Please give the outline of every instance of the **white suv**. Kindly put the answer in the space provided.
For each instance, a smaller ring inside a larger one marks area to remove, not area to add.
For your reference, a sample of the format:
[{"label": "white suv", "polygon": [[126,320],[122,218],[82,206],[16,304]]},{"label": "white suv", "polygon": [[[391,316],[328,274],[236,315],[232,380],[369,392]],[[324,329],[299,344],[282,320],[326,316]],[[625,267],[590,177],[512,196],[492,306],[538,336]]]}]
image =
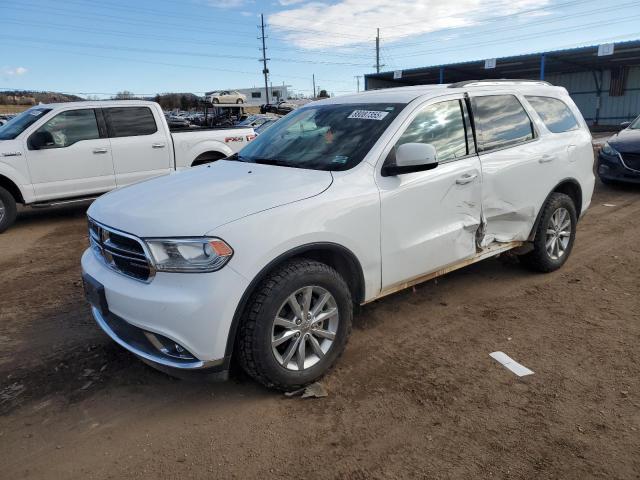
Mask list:
[{"label": "white suv", "polygon": [[85,289],[97,322],[115,341],[154,366],[174,373],[191,369],[226,375],[232,356],[258,381],[281,390],[294,389],[316,380],[332,366],[345,348],[355,307],[471,263],[509,251],[519,255],[523,264],[545,273],[559,268],[571,253],[578,220],[589,206],[594,185],[593,156],[590,131],[565,89],[534,81],[494,81],[378,90],[311,103],[286,116],[235,155],[207,166],[135,185],[102,196],[88,209],[91,245],[82,258]]}]

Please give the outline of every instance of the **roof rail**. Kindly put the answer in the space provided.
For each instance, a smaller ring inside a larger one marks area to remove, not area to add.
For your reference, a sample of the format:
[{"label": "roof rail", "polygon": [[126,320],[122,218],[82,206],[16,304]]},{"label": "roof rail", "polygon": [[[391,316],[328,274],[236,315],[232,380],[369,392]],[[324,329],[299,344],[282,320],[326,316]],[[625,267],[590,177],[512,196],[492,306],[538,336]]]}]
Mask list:
[{"label": "roof rail", "polygon": [[459,88],[473,86],[481,86],[484,84],[523,84],[521,83],[530,84],[535,84],[548,86],[552,86],[552,84],[548,82],[541,80],[515,79],[484,79],[482,80],[472,80],[462,81],[450,84],[447,88]]}]

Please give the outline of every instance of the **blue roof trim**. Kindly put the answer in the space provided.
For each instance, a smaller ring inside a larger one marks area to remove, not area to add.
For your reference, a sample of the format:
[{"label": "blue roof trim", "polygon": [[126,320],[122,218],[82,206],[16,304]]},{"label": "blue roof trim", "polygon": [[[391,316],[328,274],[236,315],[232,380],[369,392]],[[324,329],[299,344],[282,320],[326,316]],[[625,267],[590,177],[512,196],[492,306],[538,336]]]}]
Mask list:
[{"label": "blue roof trim", "polygon": [[[527,57],[538,57],[545,54],[574,53],[598,48],[599,44],[571,48],[529,53],[500,57],[496,57],[497,60],[508,61],[520,59]],[[444,64],[431,65],[406,69],[398,69],[405,73],[413,73],[433,69],[451,67],[467,65],[484,62],[486,58],[474,60]],[[616,47],[629,46],[636,47],[640,47],[640,40],[627,40],[629,41],[609,42],[607,43],[614,43]],[[393,71],[385,71],[385,72],[365,74],[365,77],[376,77],[386,75],[393,74]]]}]

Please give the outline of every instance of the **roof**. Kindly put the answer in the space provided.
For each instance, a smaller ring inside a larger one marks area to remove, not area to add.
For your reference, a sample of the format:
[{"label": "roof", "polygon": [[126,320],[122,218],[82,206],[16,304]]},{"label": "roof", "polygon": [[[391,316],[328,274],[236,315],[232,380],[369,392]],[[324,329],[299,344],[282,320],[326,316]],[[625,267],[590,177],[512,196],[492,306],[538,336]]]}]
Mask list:
[{"label": "roof", "polygon": [[398,85],[433,84],[438,84],[440,80],[440,70],[443,69],[444,81],[449,83],[472,79],[501,78],[540,78],[541,57],[544,56],[545,68],[545,75],[551,75],[557,73],[568,73],[607,69],[614,67],[640,65],[640,40],[616,42],[613,55],[598,56],[598,45],[587,46],[568,49],[533,53],[497,58],[495,69],[485,69],[485,59],[407,69],[402,70],[402,78],[394,80],[394,71],[366,74],[365,80],[378,79],[392,82]]},{"label": "roof", "polygon": [[91,107],[100,108],[118,106],[145,105],[154,105],[157,103],[149,101],[131,99],[133,100],[97,100],[87,101],[67,102],[53,103],[34,105],[34,107],[45,107],[49,108],[70,107]]},{"label": "roof", "polygon": [[332,97],[328,99],[313,102],[313,104],[375,103],[399,103],[406,104],[420,97],[433,97],[463,92],[496,92],[515,91],[530,94],[539,94],[553,92],[556,96],[567,95],[566,88],[553,86],[545,82],[533,81],[502,81],[498,80],[490,82],[470,82],[466,84],[452,84],[420,85],[370,90],[354,94]]}]

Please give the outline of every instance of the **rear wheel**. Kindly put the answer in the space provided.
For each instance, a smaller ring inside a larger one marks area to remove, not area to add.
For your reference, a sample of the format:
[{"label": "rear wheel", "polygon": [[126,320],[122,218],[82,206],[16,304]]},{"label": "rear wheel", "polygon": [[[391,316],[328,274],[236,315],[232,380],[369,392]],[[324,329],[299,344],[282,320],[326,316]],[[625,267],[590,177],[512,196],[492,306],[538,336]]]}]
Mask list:
[{"label": "rear wheel", "polygon": [[264,385],[282,390],[292,390],[300,388],[319,379],[333,366],[343,351],[350,333],[353,308],[349,288],[341,276],[332,268],[322,263],[310,260],[301,259],[287,263],[268,276],[257,289],[249,303],[239,331],[238,348],[240,363],[247,373]]},{"label": "rear wheel", "polygon": [[561,193],[553,193],[546,202],[535,234],[535,238],[533,243],[534,249],[530,252],[520,257],[522,262],[531,269],[542,272],[550,272],[558,269],[565,263],[571,252],[575,237],[577,221],[576,207],[570,197]]},{"label": "rear wheel", "polygon": [[7,190],[0,186],[0,233],[1,233],[8,229],[15,221],[17,214],[17,207],[15,199]]},{"label": "rear wheel", "polygon": [[217,152],[206,152],[197,157],[193,162],[191,166],[194,167],[196,166],[214,162],[221,159],[226,158],[224,154]]}]

